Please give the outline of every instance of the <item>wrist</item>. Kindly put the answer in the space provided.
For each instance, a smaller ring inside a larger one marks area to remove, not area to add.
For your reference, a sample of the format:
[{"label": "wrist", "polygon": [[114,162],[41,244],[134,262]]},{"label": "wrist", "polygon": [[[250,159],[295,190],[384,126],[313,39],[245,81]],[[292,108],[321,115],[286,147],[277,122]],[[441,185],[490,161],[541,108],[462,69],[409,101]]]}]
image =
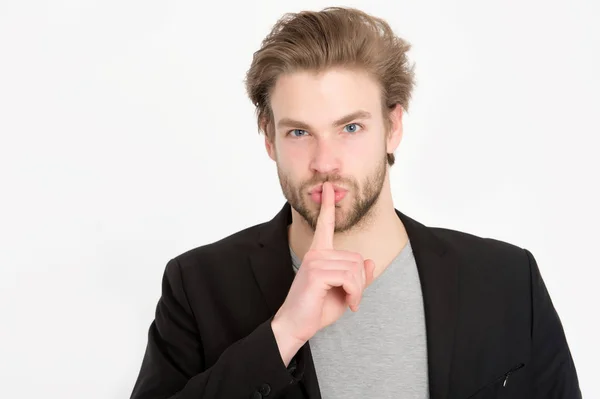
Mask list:
[{"label": "wrist", "polygon": [[288,367],[292,359],[304,344],[304,342],[298,339],[291,334],[285,324],[281,319],[274,317],[270,324],[282,359],[285,367]]}]

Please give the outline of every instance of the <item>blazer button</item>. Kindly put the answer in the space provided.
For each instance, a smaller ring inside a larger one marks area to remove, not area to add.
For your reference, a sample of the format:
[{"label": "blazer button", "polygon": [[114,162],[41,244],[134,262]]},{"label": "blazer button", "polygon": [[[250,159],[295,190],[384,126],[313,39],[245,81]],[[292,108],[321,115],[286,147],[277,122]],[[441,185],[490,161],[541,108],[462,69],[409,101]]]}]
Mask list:
[{"label": "blazer button", "polygon": [[263,397],[261,393],[257,391],[256,391],[252,394],[251,399],[263,399]]},{"label": "blazer button", "polygon": [[271,388],[269,384],[266,383],[262,385],[260,389],[260,393],[264,396],[268,396],[271,392]]}]

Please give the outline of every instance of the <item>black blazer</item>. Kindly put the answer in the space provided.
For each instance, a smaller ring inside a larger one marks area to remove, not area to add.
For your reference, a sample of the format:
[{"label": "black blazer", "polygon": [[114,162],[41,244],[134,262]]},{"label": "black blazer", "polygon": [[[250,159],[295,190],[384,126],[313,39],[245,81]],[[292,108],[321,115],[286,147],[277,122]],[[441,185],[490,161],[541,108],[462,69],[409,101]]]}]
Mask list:
[{"label": "black blazer", "polygon": [[[285,299],[294,277],[287,237],[287,227],[291,222],[291,208],[287,203],[271,221],[245,229],[217,242],[190,250],[170,260],[166,266],[155,318],[149,329],[147,346],[139,374],[131,395],[132,399],[270,398],[320,398],[318,380],[312,360],[309,340],[299,351],[287,369],[283,363],[270,324],[272,318]],[[533,256],[528,250],[500,241],[442,228],[427,227],[396,210],[407,231],[415,257],[422,287],[426,325],[430,392],[431,399],[453,398],[572,399],[581,397],[576,371],[559,318],[553,306]]]}]

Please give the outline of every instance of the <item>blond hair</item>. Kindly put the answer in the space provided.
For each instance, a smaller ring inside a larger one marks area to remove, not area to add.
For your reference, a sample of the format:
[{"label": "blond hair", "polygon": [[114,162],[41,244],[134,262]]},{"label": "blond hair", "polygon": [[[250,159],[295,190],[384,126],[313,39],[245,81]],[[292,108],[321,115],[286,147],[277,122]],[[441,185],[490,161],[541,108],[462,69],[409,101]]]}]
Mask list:
[{"label": "blond hair", "polygon": [[[273,115],[270,106],[270,95],[277,79],[281,74],[304,70],[320,72],[333,67],[344,67],[361,71],[365,71],[377,81],[381,89],[384,118],[388,131],[390,126],[389,116],[384,114],[399,104],[407,111],[414,84],[414,64],[410,66],[406,54],[411,47],[409,43],[395,35],[387,22],[357,9],[340,7],[329,7],[319,11],[304,11],[297,13],[288,13],[279,19],[262,42],[260,49],[254,53],[253,60],[245,78],[246,91],[256,110],[259,133],[263,132],[271,140],[274,127]],[[395,159],[393,154],[387,154],[388,165],[393,165]]]}]

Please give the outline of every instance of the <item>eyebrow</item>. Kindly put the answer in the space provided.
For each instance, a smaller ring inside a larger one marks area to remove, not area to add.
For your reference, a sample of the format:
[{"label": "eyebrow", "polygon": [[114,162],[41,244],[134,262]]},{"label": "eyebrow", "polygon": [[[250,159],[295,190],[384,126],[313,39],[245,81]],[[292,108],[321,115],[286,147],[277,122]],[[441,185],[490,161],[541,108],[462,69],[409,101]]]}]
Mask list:
[{"label": "eyebrow", "polygon": [[[338,127],[349,123],[354,120],[359,119],[367,119],[371,118],[371,114],[366,111],[360,110],[342,117],[332,123],[332,127]],[[293,127],[298,128],[304,130],[312,130],[312,128],[306,123],[288,118],[282,118],[277,124],[277,128],[279,129],[283,127]]]}]

